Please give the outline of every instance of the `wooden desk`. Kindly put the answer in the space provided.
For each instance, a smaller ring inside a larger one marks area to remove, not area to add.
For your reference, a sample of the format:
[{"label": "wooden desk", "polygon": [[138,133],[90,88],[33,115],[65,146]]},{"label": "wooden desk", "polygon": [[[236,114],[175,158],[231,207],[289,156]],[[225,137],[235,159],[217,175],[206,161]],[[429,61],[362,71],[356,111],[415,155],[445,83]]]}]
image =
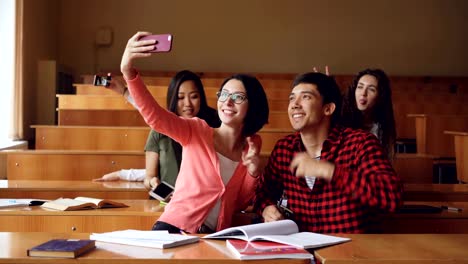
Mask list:
[{"label": "wooden desk", "polygon": [[[137,110],[104,110],[82,109],[57,109],[58,113],[58,122],[59,126],[67,125],[82,126],[147,126],[147,125]],[[270,111],[269,118],[269,124],[264,125],[264,128],[279,128],[292,130],[288,115],[286,109],[288,109],[283,107],[281,111]]]},{"label": "wooden desk", "polygon": [[124,151],[143,151],[145,146],[150,129],[148,126],[144,127],[139,126],[133,127],[105,126],[65,126],[43,125],[34,125],[30,127],[35,129],[36,144],[35,146],[37,150],[79,150]]},{"label": "wooden desk", "polygon": [[433,170],[434,156],[431,155],[406,153],[396,153],[394,161],[393,166],[399,177],[400,176],[404,183],[433,183]]},{"label": "wooden desk", "polygon": [[454,142],[456,162],[457,177],[461,182],[468,183],[468,132],[446,131],[444,131],[445,134],[454,135]]},{"label": "wooden desk", "polygon": [[[119,96],[115,92],[107,88],[100,86],[95,86],[91,84],[76,83],[72,85],[76,87],[76,95],[90,95],[113,96]],[[263,85],[265,89],[264,89],[268,99],[271,100],[279,100],[288,101],[289,96],[290,92],[290,86],[293,80],[287,80],[287,84],[283,83],[284,87],[266,87]],[[147,88],[154,98],[162,97],[166,98],[168,86],[147,85]],[[217,86],[209,86],[205,85],[204,88],[205,94],[207,98],[216,98],[216,93],[219,91],[221,82]],[[165,105],[166,99],[160,102]]]},{"label": "wooden desk", "polygon": [[[150,129],[149,127],[141,127],[97,126],[59,126],[35,125],[31,127],[36,129],[36,150],[84,150],[115,151],[138,151],[143,152]],[[274,146],[278,140],[287,135],[293,133],[292,127],[284,128],[263,128],[258,133],[262,138],[262,151],[271,152]],[[144,168],[144,162],[142,167],[136,168]]]},{"label": "wooden desk", "polygon": [[7,176],[9,180],[90,180],[101,177],[105,174],[123,169],[136,168],[145,168],[145,155],[144,151],[104,151],[92,150],[94,151],[78,150],[12,150],[10,151],[2,151],[1,153],[7,155]]},{"label": "wooden desk", "polygon": [[445,210],[443,210],[439,213],[399,213],[382,217],[381,221],[381,232],[385,233],[402,234],[436,233],[441,234],[468,234],[468,202],[443,202],[410,201],[412,202],[405,202],[404,205],[428,205],[437,207],[446,206],[461,208],[462,212],[456,212]]},{"label": "wooden desk", "polygon": [[[102,264],[109,263],[177,263],[241,263],[241,261],[234,259],[225,246],[225,241],[202,240],[198,243],[191,244],[164,250],[97,242],[96,249],[76,259],[31,258],[26,256],[26,250],[50,239],[77,238],[85,239],[89,237],[89,233],[13,233],[5,232],[0,234],[0,263],[21,263],[25,264],[52,263],[98,263]],[[468,234],[378,234],[372,235],[352,234],[345,234],[353,241],[320,249],[315,251],[315,258],[325,264],[344,263],[406,263],[468,263],[468,252],[466,248],[468,241]],[[249,263],[310,263],[310,260],[294,260],[290,259],[278,260],[249,261]]]},{"label": "wooden desk", "polygon": [[462,201],[468,202],[468,184],[404,184],[404,194],[403,199],[406,201]]},{"label": "wooden desk", "polygon": [[146,123],[137,110],[91,110],[61,109],[57,109],[58,113],[58,123],[60,126],[67,125],[90,126],[143,126],[147,127]]},{"label": "wooden desk", "polygon": [[[73,109],[82,109],[105,110],[130,110],[135,109],[132,104],[125,100],[123,96],[115,94],[113,95],[86,95],[64,94],[57,94],[56,96],[58,100],[58,109],[70,110]],[[215,107],[217,102],[217,98],[215,94],[211,96],[206,95],[207,104],[210,106]],[[166,95],[162,96],[158,96],[154,97],[157,102],[162,106],[160,107],[166,108]]]},{"label": "wooden desk", "polygon": [[[51,239],[57,239],[78,238],[85,239],[89,238],[90,233],[42,233],[38,232],[20,233],[0,232],[0,263],[45,264],[67,263],[100,264],[121,264],[125,263],[132,264],[144,264],[165,263],[169,264],[178,263],[196,264],[199,263],[217,264],[222,263],[244,263],[239,260],[235,259],[228,250],[225,245],[225,241],[203,240],[197,243],[191,244],[169,249],[159,249],[139,247],[107,243],[96,242],[96,249],[75,259],[39,258],[28,257],[26,253],[28,249]],[[248,263],[294,264],[299,263],[305,264],[310,263],[310,260],[293,259],[273,260],[248,261]]]},{"label": "wooden desk", "polygon": [[71,211],[61,211],[46,209],[39,206],[29,206],[0,209],[0,232],[66,232],[108,232],[118,230],[132,229],[143,230],[150,230],[153,225],[160,216],[164,210],[164,206],[160,206],[159,201],[155,200],[117,200],[130,206],[123,208],[110,208],[89,210]]},{"label": "wooden desk", "polygon": [[149,195],[142,182],[128,182],[124,181],[110,182],[75,181],[54,181],[32,180],[0,180],[0,198],[15,198],[56,199],[60,197],[73,198],[80,196],[99,198],[116,199],[148,199]]},{"label": "wooden desk", "polygon": [[416,135],[417,153],[434,155],[446,157],[451,157],[455,156],[454,145],[451,140],[450,136],[444,134],[445,130],[468,131],[468,115],[448,115],[426,114],[408,114],[408,117],[415,118]]},{"label": "wooden desk", "polygon": [[403,263],[407,264],[418,263],[425,263],[429,264],[440,263],[468,263],[468,252],[467,248],[468,240],[468,234],[368,234],[364,235],[356,234],[347,234],[342,236],[351,238],[353,241],[320,249],[315,251],[316,260],[326,264],[341,264],[348,263],[359,264],[363,263],[367,264],[374,263]]}]

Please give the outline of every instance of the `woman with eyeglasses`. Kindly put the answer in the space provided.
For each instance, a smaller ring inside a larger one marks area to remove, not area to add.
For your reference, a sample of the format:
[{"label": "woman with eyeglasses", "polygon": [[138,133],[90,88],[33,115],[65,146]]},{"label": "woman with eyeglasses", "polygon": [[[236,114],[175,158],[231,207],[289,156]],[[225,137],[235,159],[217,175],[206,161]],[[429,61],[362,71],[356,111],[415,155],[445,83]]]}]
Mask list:
[{"label": "woman with eyeglasses", "polygon": [[261,172],[259,155],[261,148],[261,138],[256,134],[268,121],[269,110],[266,95],[260,82],[254,77],[243,74],[234,75],[226,79],[218,92],[217,110],[221,123],[220,128],[212,128],[203,120],[196,118],[189,119],[177,116],[161,107],[150,94],[133,64],[134,59],[152,56],[146,52],[154,49],[155,44],[154,40],[138,40],[144,36],[151,34],[147,32],[138,32],[129,39],[121,61],[121,71],[128,85],[129,90],[142,116],[151,128],[172,138],[181,144],[183,148],[181,166],[171,201],[165,208],[164,212],[153,226],[153,230],[167,230],[172,233],[183,231],[191,233],[207,233],[224,229],[231,225],[234,213],[245,209],[253,198],[258,177]]}]

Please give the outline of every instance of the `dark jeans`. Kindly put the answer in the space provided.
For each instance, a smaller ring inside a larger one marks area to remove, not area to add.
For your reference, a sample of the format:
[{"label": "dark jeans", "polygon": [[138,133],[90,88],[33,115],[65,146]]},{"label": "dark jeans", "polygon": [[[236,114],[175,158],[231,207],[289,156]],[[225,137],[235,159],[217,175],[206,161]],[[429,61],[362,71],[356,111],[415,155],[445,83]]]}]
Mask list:
[{"label": "dark jeans", "polygon": [[[162,221],[158,221],[153,225],[152,229],[153,231],[162,230],[166,230],[170,233],[181,233],[181,229],[175,226]],[[197,233],[206,234],[214,233],[214,231],[210,229],[210,228],[203,224],[199,229]]]},{"label": "dark jeans", "polygon": [[152,229],[153,231],[162,230],[166,230],[170,233],[180,233],[181,229],[177,227],[172,225],[165,222],[159,221],[158,221],[153,225]]}]

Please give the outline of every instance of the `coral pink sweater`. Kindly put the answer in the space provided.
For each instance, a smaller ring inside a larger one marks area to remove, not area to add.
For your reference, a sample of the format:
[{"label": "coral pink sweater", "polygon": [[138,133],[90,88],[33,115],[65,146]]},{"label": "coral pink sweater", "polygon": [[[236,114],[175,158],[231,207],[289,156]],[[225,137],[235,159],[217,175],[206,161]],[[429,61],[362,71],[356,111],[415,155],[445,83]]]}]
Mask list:
[{"label": "coral pink sweater", "polygon": [[[159,219],[191,233],[195,233],[204,222],[206,217],[219,199],[221,199],[221,206],[216,230],[220,230],[231,226],[233,214],[246,208],[254,195],[256,180],[249,175],[245,166],[240,162],[229,182],[224,186],[220,173],[219,162],[214,146],[213,135],[214,129],[208,126],[206,122],[198,118],[182,118],[163,108],[157,103],[147,89],[138,74],[134,79],[127,81],[129,91],[146,122],[151,128],[176,140],[183,146],[182,161],[175,187],[175,191],[170,203],[166,206],[164,212]],[[255,140],[261,142],[260,136],[256,135]]]}]

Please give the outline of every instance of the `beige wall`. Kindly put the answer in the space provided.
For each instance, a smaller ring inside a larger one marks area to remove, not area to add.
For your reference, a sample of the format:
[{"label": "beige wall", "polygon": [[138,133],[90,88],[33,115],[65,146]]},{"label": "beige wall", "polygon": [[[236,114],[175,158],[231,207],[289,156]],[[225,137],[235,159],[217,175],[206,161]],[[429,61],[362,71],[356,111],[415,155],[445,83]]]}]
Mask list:
[{"label": "beige wall", "polygon": [[23,59],[24,71],[23,80],[25,89],[24,94],[24,123],[25,139],[31,139],[33,136],[33,131],[28,127],[36,122],[37,114],[36,116],[37,108],[41,107],[41,102],[38,98],[42,97],[40,93],[43,91],[37,91],[37,82],[38,78],[37,73],[39,60],[57,59],[58,49],[58,10],[59,4],[58,0],[24,0],[24,31],[23,40],[24,44]]},{"label": "beige wall", "polygon": [[[468,26],[468,1],[460,0],[329,0],[325,1],[311,0],[176,0],[167,1],[154,0],[60,0],[59,59],[61,63],[71,66],[79,73],[89,73],[103,69],[118,69],[121,55],[128,38],[138,30],[146,30],[155,33],[171,33],[175,35],[173,52],[140,61],[138,67],[147,70],[178,70],[185,68],[200,71],[297,72],[309,71],[313,65],[329,64],[333,72],[339,74],[352,74],[365,67],[381,67],[393,75],[468,75]],[[94,34],[101,26],[111,26],[114,31],[114,45],[97,50],[93,48]]]},{"label": "beige wall", "polygon": [[[34,133],[28,126],[38,123],[34,111],[45,107],[38,98],[37,83],[37,64],[39,60],[55,60],[73,70],[76,76],[105,69],[118,69],[122,52],[129,37],[139,30],[174,34],[174,44],[172,53],[161,54],[139,61],[136,65],[143,70],[179,70],[185,68],[198,71],[261,72],[283,72],[295,73],[309,71],[313,66],[329,64],[334,74],[352,74],[365,67],[381,67],[392,75],[445,75],[468,76],[468,15],[468,1],[462,0],[289,0],[108,0],[25,0],[24,45],[25,71],[25,139],[31,139]],[[112,27],[114,34],[114,42],[110,47],[94,48],[95,32],[101,27]]]}]

